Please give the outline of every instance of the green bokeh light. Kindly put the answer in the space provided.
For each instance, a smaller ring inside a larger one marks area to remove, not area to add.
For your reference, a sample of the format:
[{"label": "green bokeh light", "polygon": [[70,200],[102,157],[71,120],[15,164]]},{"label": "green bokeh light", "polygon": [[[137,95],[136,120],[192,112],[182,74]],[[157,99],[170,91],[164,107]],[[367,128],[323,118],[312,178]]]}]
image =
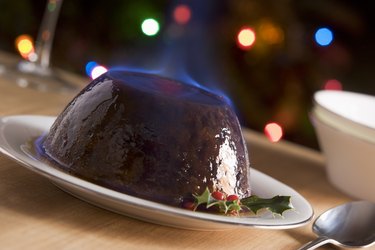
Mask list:
[{"label": "green bokeh light", "polygon": [[157,34],[159,32],[160,28],[159,24],[156,20],[152,18],[148,18],[143,21],[141,27],[143,33],[148,36],[153,36]]}]

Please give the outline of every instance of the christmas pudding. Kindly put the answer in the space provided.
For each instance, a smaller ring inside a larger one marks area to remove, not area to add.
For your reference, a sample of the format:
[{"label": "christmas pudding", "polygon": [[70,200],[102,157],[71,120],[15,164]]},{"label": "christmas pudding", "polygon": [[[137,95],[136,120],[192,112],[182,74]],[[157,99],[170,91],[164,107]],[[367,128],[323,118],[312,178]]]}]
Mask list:
[{"label": "christmas pudding", "polygon": [[246,147],[238,120],[234,112],[224,98],[203,89],[166,78],[150,74],[120,71],[113,70],[106,73],[91,82],[72,100],[57,118],[47,135],[41,141],[39,146],[45,159],[68,173],[94,183],[126,194],[174,206],[180,206],[182,201],[193,194],[201,193],[207,188],[212,191],[220,191],[227,195],[236,194],[241,198],[250,196],[249,160]]}]

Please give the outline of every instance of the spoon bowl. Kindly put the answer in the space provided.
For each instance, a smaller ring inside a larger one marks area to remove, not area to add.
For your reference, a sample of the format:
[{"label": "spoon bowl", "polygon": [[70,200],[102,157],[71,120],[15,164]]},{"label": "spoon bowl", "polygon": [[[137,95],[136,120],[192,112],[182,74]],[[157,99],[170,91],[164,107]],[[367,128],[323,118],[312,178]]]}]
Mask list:
[{"label": "spoon bowl", "polygon": [[314,249],[325,244],[329,243],[344,247],[351,248],[369,247],[375,244],[375,203],[367,201],[357,201],[344,204],[329,210],[324,213],[317,218],[314,223],[313,228],[314,233],[318,235],[318,238],[302,246],[299,250],[305,250]]}]

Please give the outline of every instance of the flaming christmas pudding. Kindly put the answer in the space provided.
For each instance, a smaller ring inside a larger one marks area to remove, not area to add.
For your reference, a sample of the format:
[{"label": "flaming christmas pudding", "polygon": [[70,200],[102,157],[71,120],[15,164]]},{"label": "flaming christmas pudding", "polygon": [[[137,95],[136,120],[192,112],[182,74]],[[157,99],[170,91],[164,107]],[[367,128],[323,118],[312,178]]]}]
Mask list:
[{"label": "flaming christmas pudding", "polygon": [[73,175],[105,187],[134,196],[170,205],[181,206],[182,202],[195,194],[202,194],[207,190],[220,193],[226,196],[235,195],[240,199],[250,196],[250,172],[248,154],[237,117],[225,99],[201,88],[181,83],[177,81],[151,74],[120,71],[113,70],[106,73],[93,81],[87,86],[72,100],[58,117],[40,145],[45,158],[57,166]]}]

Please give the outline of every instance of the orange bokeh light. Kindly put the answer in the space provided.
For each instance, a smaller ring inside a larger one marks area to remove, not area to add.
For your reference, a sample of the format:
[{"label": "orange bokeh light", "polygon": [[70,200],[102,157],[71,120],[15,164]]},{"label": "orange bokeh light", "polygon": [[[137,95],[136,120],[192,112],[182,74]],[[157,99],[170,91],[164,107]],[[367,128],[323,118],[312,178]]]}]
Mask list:
[{"label": "orange bokeh light", "polygon": [[273,23],[269,21],[264,21],[260,26],[259,30],[259,34],[264,41],[269,44],[277,44],[281,43],[284,39],[284,33],[282,29]]},{"label": "orange bokeh light", "polygon": [[174,20],[179,24],[184,24],[188,23],[191,18],[191,10],[189,6],[182,4],[180,5],[179,5],[174,9],[173,14]]},{"label": "orange bokeh light", "polygon": [[27,59],[30,55],[34,53],[34,48],[33,41],[31,37],[27,35],[21,35],[16,38],[15,43],[17,49],[23,58]]},{"label": "orange bokeh light", "polygon": [[247,28],[242,28],[239,32],[237,36],[237,40],[239,47],[246,50],[251,48],[254,44],[256,39],[256,36],[254,31],[252,28],[246,27]]},{"label": "orange bokeh light", "polygon": [[273,122],[274,123],[269,123],[265,126],[264,131],[264,132],[268,139],[272,142],[276,142],[280,141],[283,135],[283,131],[282,127],[278,124]]}]

